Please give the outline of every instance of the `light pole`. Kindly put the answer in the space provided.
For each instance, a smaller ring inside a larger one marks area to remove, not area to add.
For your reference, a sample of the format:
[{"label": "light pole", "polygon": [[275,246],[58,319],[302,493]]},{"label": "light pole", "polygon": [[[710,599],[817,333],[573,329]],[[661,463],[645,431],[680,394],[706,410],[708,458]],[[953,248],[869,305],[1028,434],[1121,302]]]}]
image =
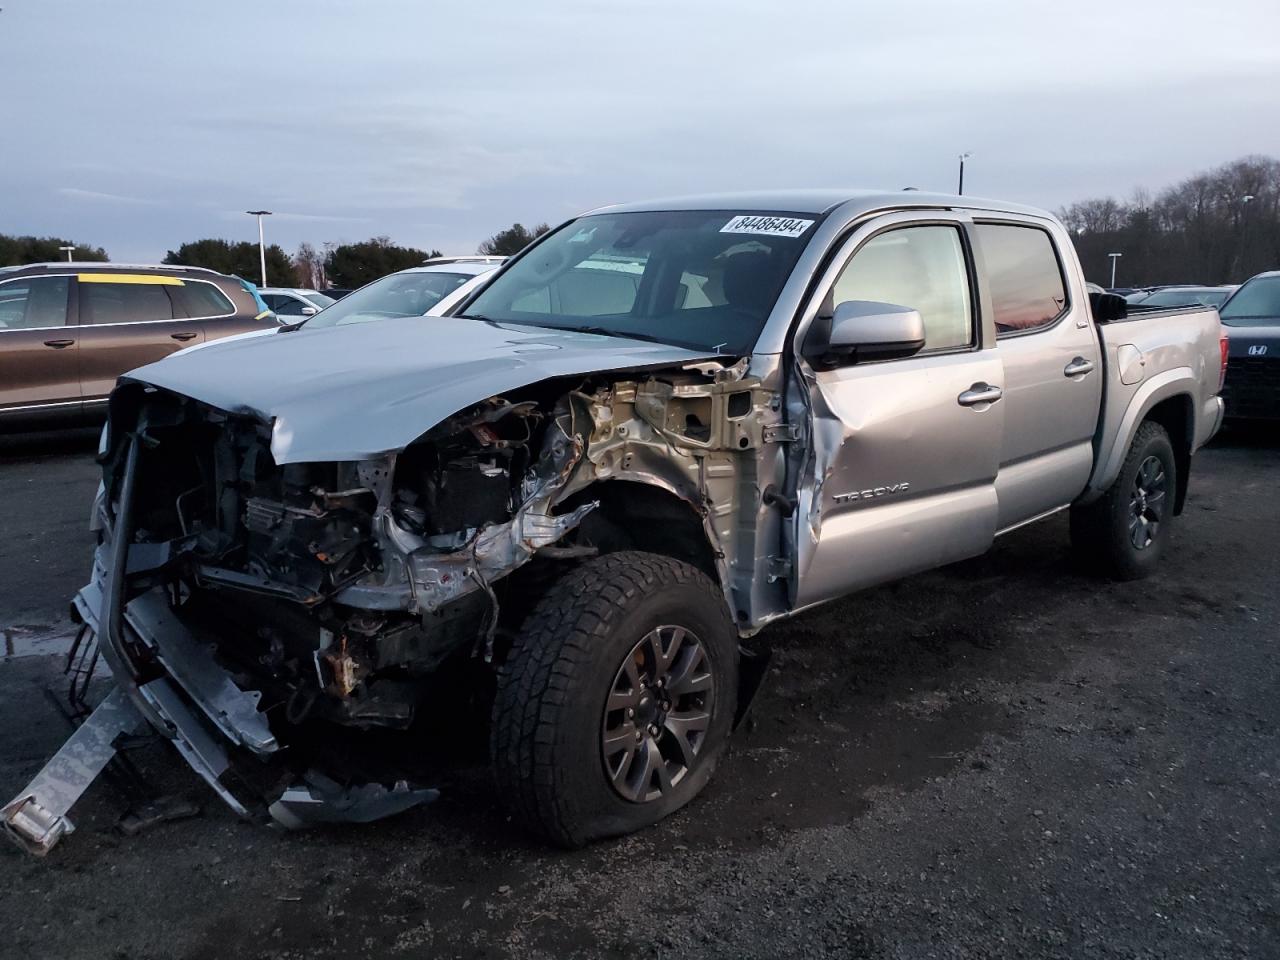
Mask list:
[{"label": "light pole", "polygon": [[1114,290],[1116,283],[1116,267],[1118,259],[1124,255],[1121,253],[1109,253],[1108,256],[1111,260],[1111,279],[1110,288]]},{"label": "light pole", "polygon": [[263,217],[272,215],[272,211],[262,210],[256,210],[254,211],[247,211],[248,215],[255,216],[257,219],[259,234],[261,281],[263,287],[267,287],[267,279],[265,261],[265,251],[263,225]]},{"label": "light pole", "polygon": [[60,245],[58,249],[62,252],[66,252],[67,261],[68,263],[73,262],[73,253],[76,248],[74,245]]},{"label": "light pole", "polygon": [[1239,199],[1242,207],[1240,237],[1237,256],[1233,268],[1231,280],[1241,275],[1241,268],[1247,253],[1247,234],[1249,222],[1248,211],[1250,202],[1254,200],[1256,196],[1249,194],[1245,194]]},{"label": "light pole", "polygon": [[971,157],[971,153],[966,152],[959,155],[959,173],[957,195],[963,195],[964,181],[964,173],[965,161]]}]

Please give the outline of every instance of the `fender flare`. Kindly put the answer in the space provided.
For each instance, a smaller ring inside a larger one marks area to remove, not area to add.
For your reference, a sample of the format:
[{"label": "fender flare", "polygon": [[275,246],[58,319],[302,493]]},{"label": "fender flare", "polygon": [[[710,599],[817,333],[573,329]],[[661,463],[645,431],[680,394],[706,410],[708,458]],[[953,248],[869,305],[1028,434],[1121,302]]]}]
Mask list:
[{"label": "fender flare", "polygon": [[1087,504],[1099,498],[1110,486],[1118,475],[1138,429],[1152,409],[1165,400],[1184,395],[1192,402],[1194,415],[1194,398],[1199,388],[1199,381],[1190,367],[1180,366],[1162,372],[1144,381],[1129,401],[1110,446],[1104,449],[1105,436],[1101,437],[1095,466],[1085,493],[1078,502]]}]

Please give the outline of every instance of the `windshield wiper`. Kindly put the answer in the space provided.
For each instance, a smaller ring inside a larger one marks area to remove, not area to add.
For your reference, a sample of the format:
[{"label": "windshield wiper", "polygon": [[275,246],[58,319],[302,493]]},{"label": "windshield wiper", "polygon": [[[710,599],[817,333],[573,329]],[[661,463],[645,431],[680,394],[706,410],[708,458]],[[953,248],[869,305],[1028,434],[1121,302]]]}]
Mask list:
[{"label": "windshield wiper", "polygon": [[608,336],[618,338],[624,338],[675,346],[669,342],[658,337],[642,333],[622,332],[599,326],[583,326],[561,327],[557,326],[547,328],[583,333]]}]

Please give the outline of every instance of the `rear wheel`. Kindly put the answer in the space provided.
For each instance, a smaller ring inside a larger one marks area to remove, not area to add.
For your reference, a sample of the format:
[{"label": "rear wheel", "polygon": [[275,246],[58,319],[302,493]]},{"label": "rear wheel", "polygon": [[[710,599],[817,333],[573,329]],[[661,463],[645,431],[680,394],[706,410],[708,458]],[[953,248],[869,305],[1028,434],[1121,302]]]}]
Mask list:
[{"label": "rear wheel", "polygon": [[704,574],[688,564],[653,554],[626,551],[591,560],[560,580],[534,609],[499,674],[492,729],[492,754],[497,782],[504,798],[527,827],[562,846],[578,846],[595,839],[630,832],[658,821],[691,800],[708,781],[727,740],[737,701],[737,637],[719,590]]},{"label": "rear wheel", "polygon": [[1176,463],[1171,442],[1165,429],[1158,423],[1147,421],[1140,426],[1117,478],[1100,499],[1090,505],[1073,507],[1071,513],[1071,533],[1073,546],[1086,566],[1118,579],[1129,580],[1146,577],[1153,571],[1165,549],[1169,538],[1176,487]]}]

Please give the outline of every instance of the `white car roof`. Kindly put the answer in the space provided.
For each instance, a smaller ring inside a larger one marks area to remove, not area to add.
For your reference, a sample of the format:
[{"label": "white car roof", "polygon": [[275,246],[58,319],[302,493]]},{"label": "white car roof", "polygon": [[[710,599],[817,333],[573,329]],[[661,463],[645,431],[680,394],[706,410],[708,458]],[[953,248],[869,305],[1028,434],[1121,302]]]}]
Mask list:
[{"label": "white car roof", "polygon": [[450,263],[433,264],[409,268],[403,272],[445,273],[450,274],[472,276],[479,276],[494,270],[501,265],[500,262],[455,261]]}]

